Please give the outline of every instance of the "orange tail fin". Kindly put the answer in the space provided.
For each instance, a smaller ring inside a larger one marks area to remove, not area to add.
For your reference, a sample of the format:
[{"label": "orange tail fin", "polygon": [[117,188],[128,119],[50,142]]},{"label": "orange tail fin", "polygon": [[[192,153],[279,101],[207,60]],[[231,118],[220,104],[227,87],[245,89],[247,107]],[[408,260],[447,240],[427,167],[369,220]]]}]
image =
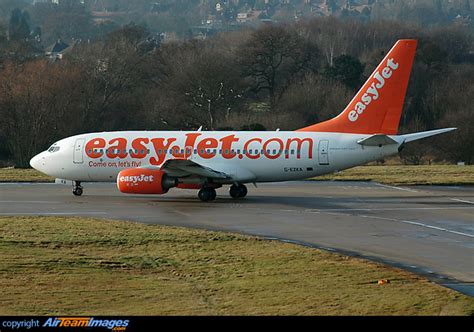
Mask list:
[{"label": "orange tail fin", "polygon": [[298,131],[331,132],[371,134],[397,134],[402,109],[416,49],[417,40],[398,40],[359,91],[344,110],[336,117],[332,119],[297,130]]}]

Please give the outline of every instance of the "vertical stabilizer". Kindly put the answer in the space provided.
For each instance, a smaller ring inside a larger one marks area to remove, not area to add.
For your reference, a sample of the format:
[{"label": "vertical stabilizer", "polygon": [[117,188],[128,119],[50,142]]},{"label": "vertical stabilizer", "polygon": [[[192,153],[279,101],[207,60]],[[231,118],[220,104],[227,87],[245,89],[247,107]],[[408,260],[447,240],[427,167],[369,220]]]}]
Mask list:
[{"label": "vertical stabilizer", "polygon": [[336,117],[332,119],[297,130],[298,131],[331,132],[370,134],[387,134],[392,135],[397,134],[401,114],[409,79],[416,49],[417,41],[405,39],[403,40],[398,40],[345,109]]}]

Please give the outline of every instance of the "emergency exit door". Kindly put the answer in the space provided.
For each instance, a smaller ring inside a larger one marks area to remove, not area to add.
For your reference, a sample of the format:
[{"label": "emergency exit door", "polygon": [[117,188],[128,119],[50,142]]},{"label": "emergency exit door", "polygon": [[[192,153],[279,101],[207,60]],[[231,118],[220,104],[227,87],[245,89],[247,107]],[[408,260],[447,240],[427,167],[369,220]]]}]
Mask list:
[{"label": "emergency exit door", "polygon": [[318,153],[319,165],[329,165],[328,148],[329,141],[327,140],[321,140],[320,142],[319,140]]}]

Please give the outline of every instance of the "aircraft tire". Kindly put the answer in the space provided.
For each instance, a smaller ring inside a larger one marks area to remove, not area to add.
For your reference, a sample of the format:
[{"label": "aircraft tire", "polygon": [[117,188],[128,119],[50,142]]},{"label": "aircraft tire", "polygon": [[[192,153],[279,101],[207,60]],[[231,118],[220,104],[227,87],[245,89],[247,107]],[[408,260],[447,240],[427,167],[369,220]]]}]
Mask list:
[{"label": "aircraft tire", "polygon": [[199,199],[204,202],[215,200],[216,196],[217,196],[216,192],[214,188],[213,188],[206,187],[199,190],[198,195]]},{"label": "aircraft tire", "polygon": [[230,187],[229,192],[230,196],[235,199],[242,198],[246,196],[247,194],[247,190],[246,186],[242,184],[236,185],[235,184]]},{"label": "aircraft tire", "polygon": [[240,193],[240,197],[243,198],[247,195],[248,191],[246,186],[244,184],[240,184],[239,187]]},{"label": "aircraft tire", "polygon": [[76,196],[81,196],[83,193],[83,188],[81,187],[74,187],[72,192],[74,192],[72,193]]}]

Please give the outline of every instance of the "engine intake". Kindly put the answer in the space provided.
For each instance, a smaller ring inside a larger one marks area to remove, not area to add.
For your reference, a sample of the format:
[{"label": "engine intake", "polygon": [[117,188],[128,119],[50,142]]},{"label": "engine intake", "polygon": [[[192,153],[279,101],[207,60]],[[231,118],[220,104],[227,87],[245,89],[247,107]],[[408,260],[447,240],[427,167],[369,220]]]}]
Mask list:
[{"label": "engine intake", "polygon": [[170,177],[163,171],[143,168],[124,169],[117,175],[117,186],[120,192],[131,194],[164,194],[171,188],[177,186],[177,179]]}]

